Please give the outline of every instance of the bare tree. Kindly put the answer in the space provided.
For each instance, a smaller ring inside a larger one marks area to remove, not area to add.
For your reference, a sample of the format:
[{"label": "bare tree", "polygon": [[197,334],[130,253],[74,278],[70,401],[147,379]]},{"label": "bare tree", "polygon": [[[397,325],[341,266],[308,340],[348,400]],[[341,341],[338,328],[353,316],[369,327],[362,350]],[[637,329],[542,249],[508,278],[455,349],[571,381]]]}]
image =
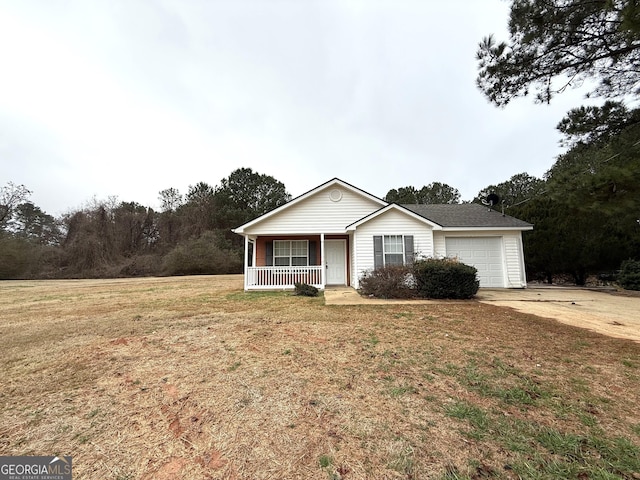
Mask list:
[{"label": "bare tree", "polygon": [[32,192],[23,185],[17,185],[12,182],[8,182],[6,186],[0,187],[0,229],[4,230],[11,219],[14,212],[18,205],[25,202],[28,199]]}]

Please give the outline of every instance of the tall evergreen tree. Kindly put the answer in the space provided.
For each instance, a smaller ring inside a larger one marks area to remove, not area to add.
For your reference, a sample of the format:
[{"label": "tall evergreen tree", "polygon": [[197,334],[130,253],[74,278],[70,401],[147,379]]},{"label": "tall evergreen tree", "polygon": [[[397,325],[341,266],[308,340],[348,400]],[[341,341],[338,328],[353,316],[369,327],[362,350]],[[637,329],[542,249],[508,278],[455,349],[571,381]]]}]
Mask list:
[{"label": "tall evergreen tree", "polygon": [[391,203],[404,204],[418,204],[418,192],[415,187],[411,186],[406,187],[401,187],[397,189],[392,189],[388,191],[384,198],[384,200]]},{"label": "tall evergreen tree", "polygon": [[[496,185],[491,185],[484,188],[480,191],[473,201],[479,203],[487,198],[489,194],[497,194],[500,200],[498,204],[493,206],[495,210],[503,208],[511,209],[541,194],[546,188],[545,183],[543,180],[523,172],[512,176],[509,180],[500,183]],[[510,215],[517,216],[517,209],[508,212]]]},{"label": "tall evergreen tree", "polygon": [[509,21],[509,41],[497,43],[492,35],[483,39],[477,52],[479,71],[476,83],[489,100],[502,107],[514,98],[534,94],[536,101],[547,103],[557,94],[573,86],[581,86],[587,81],[596,84],[589,94],[610,99],[637,95],[640,70],[640,4],[633,0],[512,0]]},{"label": "tall evergreen tree", "polygon": [[419,190],[412,186],[402,187],[395,189],[389,190],[385,197],[385,201],[401,204],[446,204],[459,203],[461,197],[459,190],[447,184],[439,182],[433,182],[424,186]]},{"label": "tall evergreen tree", "polygon": [[205,182],[200,182],[193,186],[189,186],[184,203],[180,208],[180,213],[183,218],[183,233],[185,238],[196,237],[207,231],[213,230],[215,227],[216,219],[219,213],[216,203],[214,187]]},{"label": "tall evergreen tree", "polygon": [[216,203],[219,209],[217,219],[217,228],[226,229],[233,228],[276,208],[291,200],[291,195],[287,192],[284,184],[273,177],[255,172],[249,168],[240,168],[231,173],[228,177],[223,179],[215,191]]}]

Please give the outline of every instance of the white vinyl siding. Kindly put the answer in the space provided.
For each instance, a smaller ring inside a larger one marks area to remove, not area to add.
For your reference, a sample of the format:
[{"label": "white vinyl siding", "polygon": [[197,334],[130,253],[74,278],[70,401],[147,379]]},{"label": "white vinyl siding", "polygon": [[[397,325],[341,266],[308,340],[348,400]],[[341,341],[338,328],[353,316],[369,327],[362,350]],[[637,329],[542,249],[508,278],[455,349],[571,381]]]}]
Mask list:
[{"label": "white vinyl siding", "polygon": [[445,238],[444,233],[440,231],[441,232],[434,232],[433,239],[434,252],[433,253],[434,257],[439,258],[446,257],[446,251]]},{"label": "white vinyl siding", "polygon": [[391,210],[359,226],[354,233],[352,244],[353,252],[352,285],[358,289],[358,281],[365,271],[372,271],[374,267],[374,252],[373,237],[388,235],[412,235],[414,244],[414,254],[416,258],[433,256],[433,232],[430,226],[399,211]]},{"label": "white vinyl siding", "polygon": [[[247,228],[246,233],[252,235],[316,234],[320,232],[329,233],[344,233],[347,226],[359,220],[380,208],[381,204],[374,201],[349,189],[334,186],[330,186],[326,189],[322,190],[290,207],[286,210],[286,214],[272,216]],[[341,193],[340,201],[333,201],[330,193],[338,189]]]},{"label": "white vinyl siding", "polygon": [[520,234],[505,235],[503,238],[505,261],[507,272],[507,287],[522,287],[526,286],[526,277],[524,267],[524,259]]}]

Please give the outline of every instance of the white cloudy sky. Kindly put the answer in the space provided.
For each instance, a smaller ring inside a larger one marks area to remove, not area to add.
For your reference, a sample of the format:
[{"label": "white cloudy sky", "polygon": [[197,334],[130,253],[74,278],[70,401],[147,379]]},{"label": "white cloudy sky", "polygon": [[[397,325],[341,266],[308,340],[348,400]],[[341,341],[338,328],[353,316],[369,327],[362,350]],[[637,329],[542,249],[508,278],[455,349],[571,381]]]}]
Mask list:
[{"label": "white cloudy sky", "polygon": [[204,181],[215,186],[237,168],[248,167],[282,181],[294,197],[336,176],[382,198],[390,189],[410,185],[420,187],[437,180],[459,188],[464,199],[470,199],[484,186],[499,183],[522,171],[541,177],[561,151],[555,126],[569,108],[583,103],[577,91],[560,97],[550,106],[540,106],[525,98],[501,110],[489,104],[475,86],[477,43],[490,32],[505,40],[509,3],[497,0],[0,0],[0,185],[12,181],[33,190],[32,201],[55,216],[94,198],[113,196],[155,207],[159,191],[172,186],[185,193],[189,185]]}]

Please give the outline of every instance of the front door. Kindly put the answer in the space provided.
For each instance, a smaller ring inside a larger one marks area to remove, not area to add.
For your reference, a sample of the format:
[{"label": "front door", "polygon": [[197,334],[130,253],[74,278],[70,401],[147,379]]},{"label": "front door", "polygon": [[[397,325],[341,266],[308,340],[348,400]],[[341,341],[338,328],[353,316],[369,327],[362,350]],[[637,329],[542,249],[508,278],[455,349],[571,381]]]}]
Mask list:
[{"label": "front door", "polygon": [[346,240],[325,240],[326,282],[327,285],[346,285]]}]

